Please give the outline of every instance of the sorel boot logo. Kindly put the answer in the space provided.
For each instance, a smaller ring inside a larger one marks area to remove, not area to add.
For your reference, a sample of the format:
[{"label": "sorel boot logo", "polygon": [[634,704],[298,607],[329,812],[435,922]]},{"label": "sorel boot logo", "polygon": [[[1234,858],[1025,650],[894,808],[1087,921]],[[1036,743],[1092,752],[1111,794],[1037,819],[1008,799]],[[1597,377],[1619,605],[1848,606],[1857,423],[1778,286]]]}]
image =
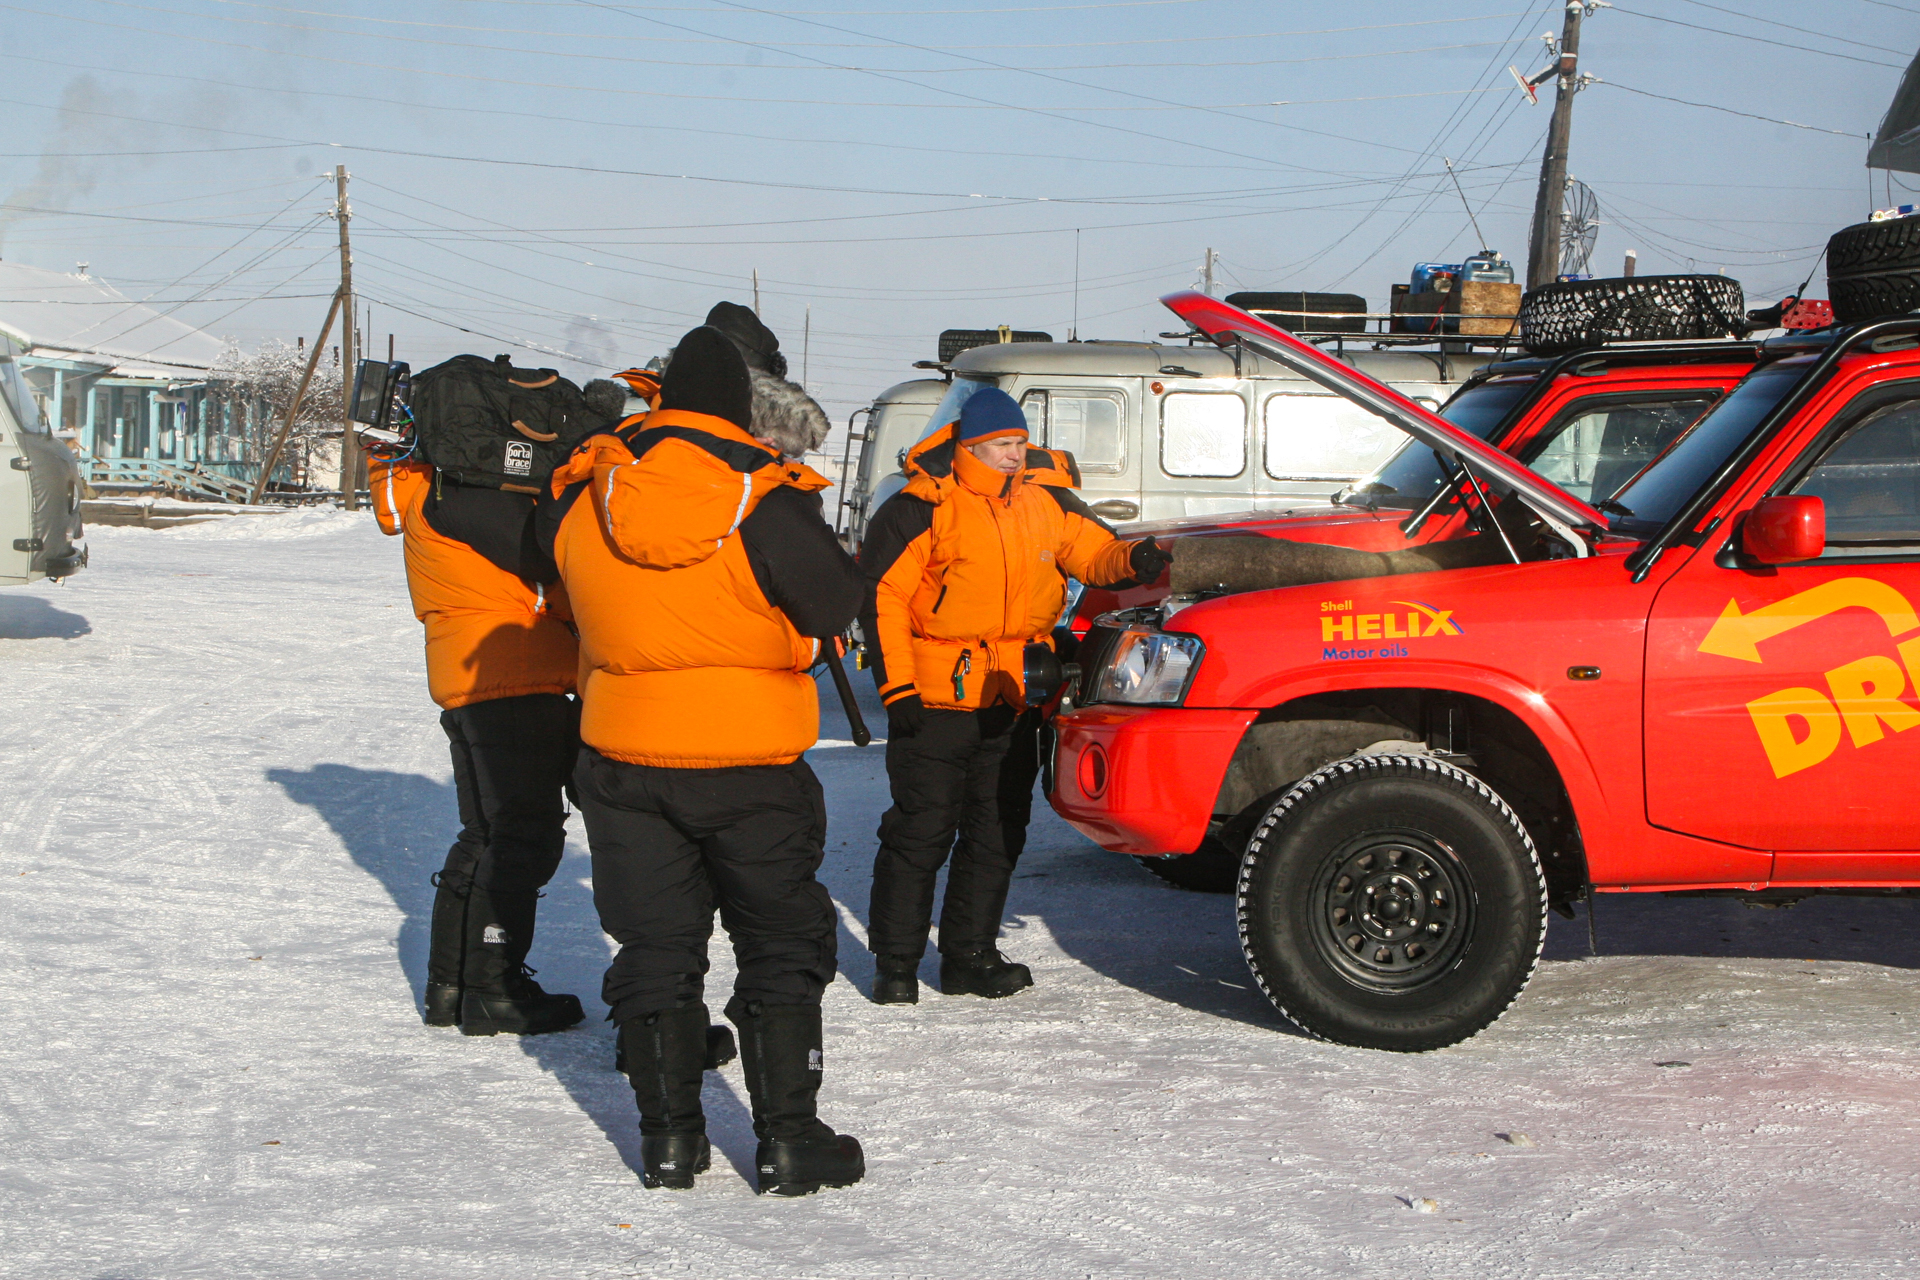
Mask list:
[{"label": "sorel boot logo", "polygon": [[808,1069],[812,1071],[823,1071],[823,1051],[819,1049],[810,1049],[808,1057]]},{"label": "sorel boot logo", "polygon": [[507,933],[503,927],[497,924],[489,924],[484,927],[483,944],[498,944],[503,945],[508,942]]}]

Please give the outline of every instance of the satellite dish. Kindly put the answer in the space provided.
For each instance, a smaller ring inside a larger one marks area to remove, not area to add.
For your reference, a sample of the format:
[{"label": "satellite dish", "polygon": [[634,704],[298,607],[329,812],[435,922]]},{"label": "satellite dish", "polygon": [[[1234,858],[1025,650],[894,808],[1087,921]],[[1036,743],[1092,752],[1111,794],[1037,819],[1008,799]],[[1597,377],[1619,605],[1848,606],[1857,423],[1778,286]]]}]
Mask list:
[{"label": "satellite dish", "polygon": [[1559,272],[1560,276],[1586,276],[1594,249],[1600,224],[1598,202],[1590,188],[1580,181],[1568,179],[1565,190],[1562,218]]}]

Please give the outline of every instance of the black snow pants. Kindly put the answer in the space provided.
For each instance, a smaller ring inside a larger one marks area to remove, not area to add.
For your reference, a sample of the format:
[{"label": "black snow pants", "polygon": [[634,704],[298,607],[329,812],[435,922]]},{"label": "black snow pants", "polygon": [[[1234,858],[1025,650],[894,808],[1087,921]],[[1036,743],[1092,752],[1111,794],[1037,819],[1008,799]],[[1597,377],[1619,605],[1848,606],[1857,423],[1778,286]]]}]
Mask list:
[{"label": "black snow pants", "polygon": [[869,946],[876,955],[919,960],[928,940],[937,873],[952,853],[940,923],[940,952],[953,955],[995,946],[1014,868],[1024,848],[1038,763],[1038,714],[997,705],[977,712],[930,709],[913,737],[890,737],[885,754],[893,804],[880,821],[869,916]]},{"label": "black snow pants", "polygon": [[462,830],[434,881],[437,887],[428,963],[428,982],[498,993],[505,975],[520,970],[531,947],[538,897],[561,863],[565,841],[563,792],[578,745],[579,704],[560,694],[535,694],[484,701],[442,712],[441,724],[449,739]]},{"label": "black snow pants", "polygon": [[826,808],[820,783],[804,760],[783,765],[706,768],[667,768],[619,762],[583,746],[575,775],[577,798],[590,837],[595,902],[604,929],[620,946],[604,981],[603,996],[617,1023],[702,1001],[715,908],[734,948],[737,972],[732,1010],[739,1004],[816,1005],[837,971],[836,916],[830,895],[814,876],[824,856]]}]

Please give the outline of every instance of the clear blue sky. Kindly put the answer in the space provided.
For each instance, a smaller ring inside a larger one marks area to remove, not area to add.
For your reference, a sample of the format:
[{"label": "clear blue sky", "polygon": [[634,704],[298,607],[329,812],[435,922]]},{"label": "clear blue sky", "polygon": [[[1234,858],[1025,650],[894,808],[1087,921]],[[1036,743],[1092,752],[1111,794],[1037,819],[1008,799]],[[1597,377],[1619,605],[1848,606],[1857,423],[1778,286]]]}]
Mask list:
[{"label": "clear blue sky", "polygon": [[[516,353],[585,375],[655,356],[720,297],[749,301],[757,267],[765,313],[800,369],[805,308],[812,306],[810,383],[838,418],[932,354],[938,329],[1006,324],[1065,335],[1074,322],[1077,239],[1080,337],[1137,337],[1169,327],[1155,296],[1194,283],[1205,248],[1218,250],[1222,287],[1354,290],[1378,307],[1416,260],[1454,260],[1477,247],[1441,162],[1451,157],[1492,246],[1522,261],[1548,101],[1526,107],[1506,69],[1544,66],[1538,35],[1560,29],[1560,4],[1494,0],[1078,0],[831,0],[625,4],[546,0],[288,0],[32,0],[0,4],[7,118],[3,257],[67,271],[80,261],[133,296],[155,300],[242,344],[316,329],[336,270],[325,173],[344,162],[353,175],[356,280],[381,349],[389,331],[416,368],[461,350]],[[1587,20],[1581,68],[1603,80],[1576,101],[1571,171],[1598,193],[1604,221],[1594,268],[1610,274],[1633,247],[1644,272],[1724,268],[1764,302],[1799,284],[1829,233],[1888,201],[1884,177],[1863,169],[1866,144],[1920,39],[1920,0],[1624,0]],[[1729,114],[1788,119],[1847,137]]]}]

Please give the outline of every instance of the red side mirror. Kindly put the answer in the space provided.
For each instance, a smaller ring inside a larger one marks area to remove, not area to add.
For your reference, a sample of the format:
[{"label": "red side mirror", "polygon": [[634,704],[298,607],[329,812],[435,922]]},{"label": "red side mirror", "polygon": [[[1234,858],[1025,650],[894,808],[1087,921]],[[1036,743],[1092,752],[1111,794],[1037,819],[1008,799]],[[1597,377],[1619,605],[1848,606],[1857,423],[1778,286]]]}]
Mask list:
[{"label": "red side mirror", "polygon": [[1809,495],[1778,495],[1762,499],[1747,515],[1742,532],[1742,548],[1748,556],[1762,564],[1779,564],[1809,560],[1819,557],[1825,550],[1825,524],[1824,505],[1820,497]]}]

